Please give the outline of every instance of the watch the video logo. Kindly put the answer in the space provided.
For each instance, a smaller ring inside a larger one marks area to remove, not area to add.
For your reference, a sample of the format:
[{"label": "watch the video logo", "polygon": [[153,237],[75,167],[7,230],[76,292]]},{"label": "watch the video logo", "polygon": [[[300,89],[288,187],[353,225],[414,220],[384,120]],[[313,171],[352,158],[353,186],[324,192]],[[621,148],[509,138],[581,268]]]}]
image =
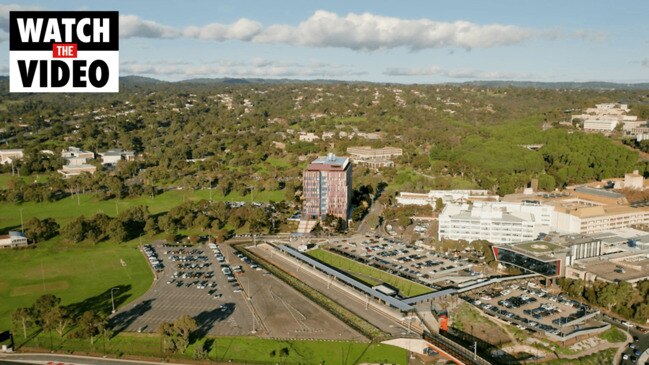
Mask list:
[{"label": "watch the video logo", "polygon": [[119,48],[118,11],[11,11],[10,19],[10,92],[119,92]]}]

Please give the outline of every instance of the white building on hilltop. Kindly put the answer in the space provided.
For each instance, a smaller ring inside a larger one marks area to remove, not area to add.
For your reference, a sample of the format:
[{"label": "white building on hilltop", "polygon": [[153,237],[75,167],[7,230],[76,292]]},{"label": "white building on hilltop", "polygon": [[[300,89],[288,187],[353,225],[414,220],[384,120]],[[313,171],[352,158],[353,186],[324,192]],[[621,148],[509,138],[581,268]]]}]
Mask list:
[{"label": "white building on hilltop", "polygon": [[486,240],[493,243],[510,243],[536,239],[540,233],[549,233],[552,229],[554,207],[542,205],[537,202],[529,201],[520,203],[498,202],[475,202],[471,204],[447,204],[439,217],[438,239],[466,240],[470,242],[476,240]]},{"label": "white building on hilltop", "polygon": [[627,115],[630,110],[627,104],[607,103],[603,104],[597,104],[595,108],[588,108],[584,114],[576,115],[572,116],[572,119],[581,119],[583,122],[583,129],[587,131],[592,131],[606,133],[612,132],[618,125],[622,125],[623,130],[628,133],[632,133],[636,129],[645,126],[648,122],[638,120],[637,116]]}]

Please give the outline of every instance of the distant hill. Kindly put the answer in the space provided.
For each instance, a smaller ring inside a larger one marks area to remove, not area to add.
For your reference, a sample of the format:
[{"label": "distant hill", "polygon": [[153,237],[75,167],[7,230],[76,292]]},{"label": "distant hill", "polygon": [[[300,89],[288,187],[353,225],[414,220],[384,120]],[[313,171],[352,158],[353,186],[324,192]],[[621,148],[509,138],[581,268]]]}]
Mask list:
[{"label": "distant hill", "polygon": [[[220,78],[201,78],[189,79],[178,81],[166,81],[144,76],[129,75],[120,77],[120,84],[127,86],[141,86],[182,84],[187,86],[196,85],[213,85],[278,84],[303,83],[324,84],[338,84],[336,83],[357,84],[397,85],[401,83],[396,83],[361,81],[349,81],[330,79],[319,79],[311,80],[297,79],[233,78],[226,77]],[[649,83],[618,83],[598,81],[584,82],[548,82],[526,81],[484,81],[479,80],[453,83],[431,83],[428,85],[444,85],[488,87],[510,87],[525,88],[548,89],[578,89],[601,90],[649,90]],[[9,78],[7,75],[0,75],[0,82],[7,82]]]},{"label": "distant hill", "polygon": [[129,84],[158,84],[167,83],[167,81],[160,80],[153,78],[141,76],[129,75],[130,76],[126,76],[120,77],[120,83]]},{"label": "distant hill", "polygon": [[175,82],[177,83],[188,84],[276,84],[299,83],[316,83],[320,84],[325,83],[370,83],[372,82],[358,81],[348,81],[324,79],[307,80],[297,79],[289,79],[285,78],[279,79],[249,78],[196,78],[194,79],[189,79]]},{"label": "distant hill", "polygon": [[617,83],[596,81],[588,82],[546,82],[524,81],[468,81],[470,82],[458,83],[452,83],[458,85],[483,86],[488,87],[514,87],[527,88],[550,89],[598,89],[603,90],[626,89],[638,90],[649,89],[649,83]]}]

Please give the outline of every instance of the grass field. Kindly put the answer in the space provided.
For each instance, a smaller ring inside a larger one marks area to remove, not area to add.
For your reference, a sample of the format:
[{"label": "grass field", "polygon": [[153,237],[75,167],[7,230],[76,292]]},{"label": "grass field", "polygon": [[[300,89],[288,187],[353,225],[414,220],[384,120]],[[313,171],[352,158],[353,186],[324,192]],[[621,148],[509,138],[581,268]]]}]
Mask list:
[{"label": "grass field", "polygon": [[[123,210],[133,206],[142,205],[147,205],[153,214],[167,211],[185,201],[191,200],[195,201],[203,199],[209,199],[210,195],[209,190],[171,190],[154,197],[142,197],[130,199],[101,201],[95,198],[93,194],[80,194],[78,201],[76,196],[72,196],[59,201],[42,203],[28,202],[20,204],[4,203],[0,204],[0,232],[9,228],[20,226],[20,209],[22,209],[23,218],[25,222],[34,216],[41,219],[50,217],[56,219],[59,224],[63,226],[73,219],[81,215],[91,216],[98,212],[102,212],[110,216],[115,216],[118,210]],[[284,199],[284,191],[277,191],[254,192],[254,200],[259,202],[280,201]],[[212,199],[216,201],[250,201],[251,195],[243,196],[235,192],[224,196],[216,190],[212,190]]]},{"label": "grass field", "polygon": [[469,333],[480,339],[493,345],[497,345],[501,346],[506,343],[510,342],[510,339],[505,331],[489,319],[482,315],[471,305],[467,303],[462,303],[459,308],[453,316],[452,328],[453,327],[466,333]]},{"label": "grass field", "polygon": [[[231,361],[235,363],[268,364],[274,363],[285,364],[353,364],[366,363],[407,364],[407,350],[388,345],[340,341],[276,340],[247,337],[218,337],[198,340],[183,353],[176,353],[171,359],[191,359],[197,346],[209,349],[208,354],[210,360],[222,363]],[[121,333],[106,343],[99,339],[92,347],[88,340],[68,339],[63,340],[55,334],[50,339],[50,334],[41,334],[26,346],[37,346],[47,349],[53,348],[58,351],[87,352],[99,354],[107,354],[112,357],[127,354],[161,358],[160,339],[157,335],[130,333]],[[289,355],[282,355],[282,349],[286,349]],[[19,335],[18,344],[22,340]]]},{"label": "grass field", "polygon": [[42,182],[44,182],[48,179],[47,175],[29,176],[22,176],[22,177],[18,175],[13,176],[10,174],[0,174],[0,189],[2,189],[6,188],[9,181],[13,178],[19,178],[26,182],[31,183],[35,181]]},{"label": "grass field", "polygon": [[121,244],[103,243],[96,245],[65,245],[57,237],[48,242],[40,243],[36,249],[14,250],[0,250],[0,332],[11,327],[11,314],[16,308],[31,306],[37,297],[46,293],[51,293],[61,297],[63,305],[76,304],[74,308],[79,310],[92,309],[111,311],[110,288],[119,287],[114,292],[116,305],[123,304],[132,300],[143,294],[151,286],[153,275],[145,259],[139,251],[135,242]]},{"label": "grass field", "polygon": [[611,343],[617,343],[626,341],[626,336],[621,330],[616,327],[612,326],[610,329],[598,335],[598,337],[607,341]]},{"label": "grass field", "polygon": [[325,250],[317,249],[318,250],[309,251],[308,255],[326,264],[344,271],[358,280],[371,286],[378,285],[382,283],[387,283],[397,288],[402,296],[407,297],[416,296],[434,291],[432,289],[422,285],[388,273],[372,267],[355,261]]}]

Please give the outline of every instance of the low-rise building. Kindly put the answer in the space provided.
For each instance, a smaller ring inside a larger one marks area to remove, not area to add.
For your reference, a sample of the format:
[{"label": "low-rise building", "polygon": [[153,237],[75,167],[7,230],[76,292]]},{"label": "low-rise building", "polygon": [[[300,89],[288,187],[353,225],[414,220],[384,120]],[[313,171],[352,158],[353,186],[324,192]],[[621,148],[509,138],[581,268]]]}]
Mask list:
[{"label": "low-rise building", "polygon": [[3,150],[0,150],[0,164],[10,164],[15,161],[23,158],[24,154],[22,149],[7,149]]},{"label": "low-rise building", "polygon": [[62,174],[66,178],[79,175],[85,172],[92,174],[96,171],[96,166],[87,163],[87,159],[94,159],[95,156],[93,152],[82,150],[76,147],[71,147],[61,152],[61,156],[68,162],[58,172]]},{"label": "low-rise building", "polygon": [[28,240],[22,232],[13,231],[9,231],[8,235],[4,235],[0,236],[0,248],[7,248],[26,247],[28,244]]},{"label": "low-rise building", "polygon": [[320,137],[313,133],[309,132],[308,133],[304,132],[300,132],[299,136],[298,137],[299,141],[312,142],[313,142],[320,139]]},{"label": "low-rise building", "polygon": [[362,164],[375,169],[394,166],[394,162],[390,159],[395,156],[402,156],[402,148],[388,147],[374,149],[368,146],[363,146],[361,147],[351,147],[347,148],[347,152],[350,154],[353,163]]},{"label": "low-rise building", "polygon": [[132,161],[135,159],[135,155],[134,151],[124,151],[120,149],[116,149],[112,150],[109,150],[105,152],[98,152],[99,156],[101,156],[102,160],[102,164],[105,166],[112,166],[116,165],[119,161],[123,160],[128,161]]},{"label": "low-rise building", "polygon": [[69,178],[69,177],[81,175],[82,173],[86,173],[93,174],[96,172],[96,166],[89,164],[81,164],[77,165],[65,165],[61,167],[63,168],[57,171],[62,174],[64,178]]},{"label": "low-rise building", "polygon": [[76,147],[70,146],[67,150],[63,150],[61,153],[61,157],[66,158],[64,159],[79,158],[92,159],[95,157],[93,152],[81,150],[81,149]]},{"label": "low-rise building", "polygon": [[376,148],[372,148],[368,146],[360,146],[358,147],[348,147],[347,152],[352,159],[369,160],[382,160],[389,159],[396,156],[401,156],[403,152],[401,148],[391,147]]},{"label": "low-rise building", "polygon": [[497,195],[493,195],[487,190],[482,190],[473,189],[469,190],[431,190],[427,193],[422,193],[400,192],[396,199],[398,204],[405,205],[431,205],[435,210],[438,199],[440,199],[444,204],[455,203],[461,204],[471,201],[499,201],[500,197]]},{"label": "low-rise building", "polygon": [[588,236],[576,235],[546,236],[544,240],[536,240],[492,246],[492,250],[497,261],[507,264],[548,277],[562,277],[566,275],[567,268],[571,266],[578,260],[594,258],[602,256],[602,240]]}]

